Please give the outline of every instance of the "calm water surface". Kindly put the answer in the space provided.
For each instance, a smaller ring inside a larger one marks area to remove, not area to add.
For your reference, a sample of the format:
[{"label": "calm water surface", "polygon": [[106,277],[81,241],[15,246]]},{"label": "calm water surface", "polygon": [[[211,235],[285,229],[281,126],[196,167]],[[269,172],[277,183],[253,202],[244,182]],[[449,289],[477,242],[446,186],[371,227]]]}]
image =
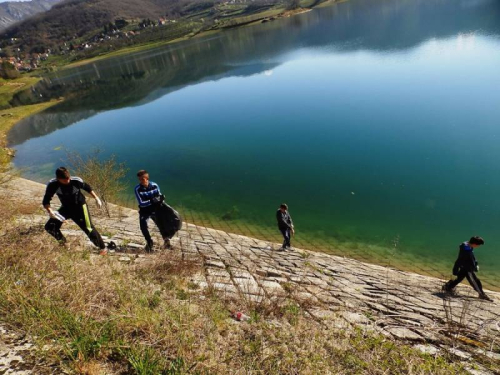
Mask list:
[{"label": "calm water surface", "polygon": [[296,243],[359,258],[445,276],[449,275],[459,243],[478,233],[486,239],[486,246],[477,250],[482,279],[490,286],[500,287],[500,199],[500,1],[494,0],[353,0],[286,19],[235,30],[64,71],[46,78],[33,90],[20,94],[15,100],[20,104],[64,96],[66,102],[20,123],[9,135],[10,144],[17,150],[16,165],[26,169],[26,176],[42,181],[52,177],[54,168],[65,162],[64,148],[86,153],[98,146],[128,164],[131,198],[136,169],[148,168],[154,181],[158,182],[171,204],[210,223],[270,238],[276,235],[274,212],[282,201],[288,203],[298,231]]}]

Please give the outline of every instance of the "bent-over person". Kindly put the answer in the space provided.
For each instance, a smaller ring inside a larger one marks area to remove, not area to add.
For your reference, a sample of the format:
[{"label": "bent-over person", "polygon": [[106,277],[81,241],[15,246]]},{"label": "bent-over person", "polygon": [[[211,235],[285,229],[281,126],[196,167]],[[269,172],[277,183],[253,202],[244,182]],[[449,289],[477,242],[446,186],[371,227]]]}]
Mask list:
[{"label": "bent-over person", "polygon": [[[93,244],[99,248],[101,256],[106,254],[105,245],[101,236],[92,223],[85,197],[81,191],[84,190],[90,194],[96,201],[99,208],[102,208],[102,202],[92,189],[89,184],[85,183],[80,177],[71,177],[69,171],[64,167],[60,167],[55,171],[56,178],[50,180],[47,185],[42,204],[47,211],[50,217],[49,221],[45,224],[45,230],[61,243],[65,243],[66,239],[60,229],[64,222],[68,219],[73,220],[89,238]],[[57,195],[61,203],[61,207],[56,211],[52,209],[50,203],[54,195]]]}]

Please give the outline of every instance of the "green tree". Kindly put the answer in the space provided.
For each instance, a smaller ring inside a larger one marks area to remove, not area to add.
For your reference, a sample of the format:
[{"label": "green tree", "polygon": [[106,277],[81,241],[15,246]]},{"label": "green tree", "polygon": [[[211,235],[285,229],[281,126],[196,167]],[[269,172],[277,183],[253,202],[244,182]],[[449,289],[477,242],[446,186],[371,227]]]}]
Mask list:
[{"label": "green tree", "polygon": [[20,74],[18,70],[9,62],[7,61],[3,61],[0,66],[0,77],[1,77],[5,79],[14,79],[19,78]]}]

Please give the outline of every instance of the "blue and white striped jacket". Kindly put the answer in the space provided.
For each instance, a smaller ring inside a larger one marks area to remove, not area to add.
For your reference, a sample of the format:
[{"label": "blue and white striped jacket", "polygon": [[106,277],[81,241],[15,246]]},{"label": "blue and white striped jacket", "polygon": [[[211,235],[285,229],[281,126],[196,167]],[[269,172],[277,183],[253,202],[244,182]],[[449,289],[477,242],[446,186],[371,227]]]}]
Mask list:
[{"label": "blue and white striped jacket", "polygon": [[148,207],[152,205],[151,199],[160,195],[161,194],[159,186],[155,182],[150,181],[147,187],[142,186],[144,185],[138,184],[135,188],[135,192],[136,198],[139,204],[139,207],[142,208]]}]

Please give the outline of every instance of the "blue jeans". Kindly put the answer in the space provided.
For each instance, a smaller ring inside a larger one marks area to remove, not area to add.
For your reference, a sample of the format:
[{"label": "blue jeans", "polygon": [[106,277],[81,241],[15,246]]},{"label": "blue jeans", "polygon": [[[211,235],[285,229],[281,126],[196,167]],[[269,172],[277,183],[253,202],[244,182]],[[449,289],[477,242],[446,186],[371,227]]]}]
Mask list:
[{"label": "blue jeans", "polygon": [[290,228],[284,228],[286,229],[279,228],[279,229],[283,236],[284,237],[283,248],[287,247],[291,247],[290,240],[290,235],[291,231]]}]

